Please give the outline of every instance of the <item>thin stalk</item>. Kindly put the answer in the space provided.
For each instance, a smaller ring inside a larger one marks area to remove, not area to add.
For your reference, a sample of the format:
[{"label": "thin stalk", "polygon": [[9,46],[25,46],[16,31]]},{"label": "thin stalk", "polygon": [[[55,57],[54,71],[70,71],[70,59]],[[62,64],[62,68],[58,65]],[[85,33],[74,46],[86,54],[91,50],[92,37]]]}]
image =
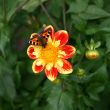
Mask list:
[{"label": "thin stalk", "polygon": [[3,16],[5,24],[7,20],[7,15],[6,10],[7,12],[6,7],[6,0],[3,0],[3,13],[4,11]]},{"label": "thin stalk", "polygon": [[10,102],[11,107],[12,105],[12,110],[15,110],[15,106],[12,100]]},{"label": "thin stalk", "polygon": [[23,6],[27,4],[30,0],[25,0],[24,2],[17,7],[15,12],[19,11]]},{"label": "thin stalk", "polygon": [[59,109],[60,101],[63,94],[64,88],[64,78],[61,85],[61,93],[60,93],[57,105],[57,109]]},{"label": "thin stalk", "polygon": [[81,55],[76,65],[76,67],[78,67],[83,59],[85,54],[85,51],[81,43],[81,40],[80,35],[79,33],[79,37],[77,37],[76,41],[78,46],[79,46],[80,49],[82,54]]},{"label": "thin stalk", "polygon": [[27,4],[30,0],[25,0],[24,2],[17,6],[15,11],[14,12],[11,17],[12,19],[14,17],[15,13],[22,9],[23,6]]},{"label": "thin stalk", "polygon": [[63,2],[63,22],[64,28],[66,31],[66,15],[65,10],[66,12],[65,5],[65,0],[61,1]]},{"label": "thin stalk", "polygon": [[41,1],[40,2],[41,7],[45,14],[48,18],[54,27],[58,30],[59,29],[55,22],[54,21],[49,14],[47,10],[44,5],[43,5]]},{"label": "thin stalk", "polygon": [[59,106],[62,95],[62,91],[61,91],[58,101],[57,106],[57,110],[59,109]]}]

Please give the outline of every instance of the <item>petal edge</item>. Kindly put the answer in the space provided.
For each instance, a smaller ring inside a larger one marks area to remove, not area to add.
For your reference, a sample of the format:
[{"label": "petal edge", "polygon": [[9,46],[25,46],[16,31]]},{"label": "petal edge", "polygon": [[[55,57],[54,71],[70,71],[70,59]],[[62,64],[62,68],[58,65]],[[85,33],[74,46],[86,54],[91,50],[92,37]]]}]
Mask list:
[{"label": "petal edge", "polygon": [[65,59],[71,58],[74,54],[76,51],[75,47],[74,47],[70,45],[66,45],[62,47],[61,48],[59,51],[59,57]]},{"label": "petal edge", "polygon": [[70,62],[66,61],[68,60],[60,59],[60,63],[61,61],[63,65],[62,66],[57,63],[56,62],[56,66],[55,66],[57,69],[59,73],[64,74],[68,74],[72,73],[73,69],[72,68],[72,64],[71,66]]},{"label": "petal edge", "polygon": [[69,36],[67,31],[63,30],[61,30],[57,31],[54,35],[54,36],[53,40],[58,41],[60,41],[60,46],[61,46],[65,45],[68,41]]},{"label": "petal edge", "polygon": [[45,69],[45,73],[47,77],[50,81],[54,81],[57,77],[58,73],[57,69],[54,67],[53,67],[49,70]]},{"label": "petal edge", "polygon": [[34,46],[30,45],[27,50],[27,55],[30,57],[28,58],[35,59],[37,58],[35,54],[34,56],[35,49],[34,51]]},{"label": "petal edge", "polygon": [[43,61],[39,59],[38,59],[34,61],[32,67],[32,69],[34,73],[38,73],[42,71],[43,70],[45,65]]}]

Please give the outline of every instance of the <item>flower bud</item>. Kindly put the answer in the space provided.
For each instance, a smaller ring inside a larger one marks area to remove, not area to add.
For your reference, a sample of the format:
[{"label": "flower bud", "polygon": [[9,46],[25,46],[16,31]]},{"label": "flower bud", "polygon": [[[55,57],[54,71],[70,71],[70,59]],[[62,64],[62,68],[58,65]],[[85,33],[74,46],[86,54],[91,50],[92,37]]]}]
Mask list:
[{"label": "flower bud", "polygon": [[96,50],[88,50],[88,52],[87,50],[85,54],[86,58],[93,60],[91,59],[95,59],[99,58],[99,52]]},{"label": "flower bud", "polygon": [[81,77],[85,76],[85,70],[81,68],[78,68],[77,72],[77,76]]}]

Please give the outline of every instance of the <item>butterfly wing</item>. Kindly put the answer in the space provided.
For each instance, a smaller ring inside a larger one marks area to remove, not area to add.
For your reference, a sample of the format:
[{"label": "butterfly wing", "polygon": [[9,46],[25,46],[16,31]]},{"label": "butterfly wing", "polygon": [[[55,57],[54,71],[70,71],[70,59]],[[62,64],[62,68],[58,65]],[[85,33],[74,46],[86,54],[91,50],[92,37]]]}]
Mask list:
[{"label": "butterfly wing", "polygon": [[52,37],[52,31],[51,27],[47,26],[47,28],[46,26],[40,34],[34,33],[31,35],[29,42],[30,45],[34,45],[37,46],[38,45],[39,46],[43,46],[44,48],[47,44],[49,36],[50,37]]},{"label": "butterfly wing", "polygon": [[34,46],[38,45],[41,46],[42,44],[40,40],[39,41],[40,37],[39,39],[39,34],[35,33],[31,34],[31,36],[29,42],[30,45],[36,45]]},{"label": "butterfly wing", "polygon": [[40,37],[41,35],[44,43],[45,41],[47,43],[48,42],[48,38],[51,37],[51,28],[47,28],[47,27],[43,30],[44,31],[40,33]]}]

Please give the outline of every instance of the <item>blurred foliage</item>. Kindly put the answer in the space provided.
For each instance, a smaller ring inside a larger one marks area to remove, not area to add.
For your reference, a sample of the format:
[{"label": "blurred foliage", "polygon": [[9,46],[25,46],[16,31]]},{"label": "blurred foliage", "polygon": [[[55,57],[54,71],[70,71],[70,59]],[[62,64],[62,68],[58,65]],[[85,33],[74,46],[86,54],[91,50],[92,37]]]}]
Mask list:
[{"label": "blurred foliage", "polygon": [[[0,110],[109,110],[110,108],[110,72],[110,10],[110,0],[0,0]],[[70,61],[74,66],[74,70],[72,74],[66,76],[60,75],[56,81],[52,82],[48,81],[43,72],[37,76],[32,72],[31,67],[32,63],[30,59],[27,57],[26,50],[28,46],[28,40],[31,33],[35,32],[39,32],[42,28],[43,24],[49,25],[50,24],[54,26],[55,30],[62,29],[66,29],[69,33],[70,37],[69,42],[72,45],[76,47],[77,51],[74,57]],[[96,42],[101,42],[101,46],[96,49],[100,54],[99,59],[89,60],[85,57],[85,53],[87,50],[84,43],[85,41],[90,42],[91,38]]]}]

